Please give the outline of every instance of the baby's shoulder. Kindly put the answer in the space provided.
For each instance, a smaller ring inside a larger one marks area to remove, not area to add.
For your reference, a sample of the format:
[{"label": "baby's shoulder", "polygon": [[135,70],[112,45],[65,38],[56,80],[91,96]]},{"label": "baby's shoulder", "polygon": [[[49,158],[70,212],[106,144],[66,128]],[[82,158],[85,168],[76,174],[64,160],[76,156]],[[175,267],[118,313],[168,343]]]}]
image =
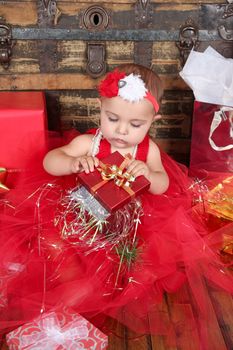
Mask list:
[{"label": "baby's shoulder", "polygon": [[157,144],[152,138],[149,138],[149,151],[160,152],[159,146]]},{"label": "baby's shoulder", "polygon": [[76,136],[70,143],[63,147],[68,151],[71,152],[77,156],[78,153],[87,154],[90,152],[92,145],[93,135],[89,134],[83,134]]},{"label": "baby's shoulder", "polygon": [[93,139],[94,135],[90,134],[81,134],[77,136],[71,141],[71,143],[76,144],[81,142],[81,143],[85,142],[86,143],[91,143]]}]

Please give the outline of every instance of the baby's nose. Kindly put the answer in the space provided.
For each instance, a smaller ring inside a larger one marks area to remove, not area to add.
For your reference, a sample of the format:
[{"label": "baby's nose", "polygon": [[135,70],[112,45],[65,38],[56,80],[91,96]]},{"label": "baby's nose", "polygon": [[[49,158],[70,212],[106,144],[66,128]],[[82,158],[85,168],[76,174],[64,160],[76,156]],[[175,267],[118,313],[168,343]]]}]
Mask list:
[{"label": "baby's nose", "polygon": [[126,124],[122,123],[118,125],[117,129],[117,133],[123,135],[127,135],[128,133],[128,128]]}]

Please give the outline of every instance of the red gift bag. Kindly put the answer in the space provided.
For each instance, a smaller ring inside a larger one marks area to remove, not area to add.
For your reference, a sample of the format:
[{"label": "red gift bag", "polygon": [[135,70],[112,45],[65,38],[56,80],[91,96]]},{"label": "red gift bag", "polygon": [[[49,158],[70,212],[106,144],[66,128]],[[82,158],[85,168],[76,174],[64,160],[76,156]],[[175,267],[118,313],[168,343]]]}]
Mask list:
[{"label": "red gift bag", "polygon": [[206,172],[210,171],[213,172],[233,172],[233,108],[230,107],[194,101],[194,108],[192,132],[190,163],[190,176],[206,176]]}]

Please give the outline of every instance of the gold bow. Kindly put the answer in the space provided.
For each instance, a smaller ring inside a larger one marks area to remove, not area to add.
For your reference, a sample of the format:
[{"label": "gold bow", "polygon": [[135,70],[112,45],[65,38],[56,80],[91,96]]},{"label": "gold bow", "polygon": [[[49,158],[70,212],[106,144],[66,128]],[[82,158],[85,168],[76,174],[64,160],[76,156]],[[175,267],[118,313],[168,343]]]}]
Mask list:
[{"label": "gold bow", "polygon": [[5,168],[1,167],[0,168],[0,193],[3,193],[9,191],[9,188],[4,184],[6,177],[7,173]]},{"label": "gold bow", "polygon": [[130,155],[126,155],[126,157],[120,166],[115,165],[105,164],[101,162],[99,163],[99,167],[97,167],[97,169],[100,173],[103,180],[92,187],[92,191],[95,192],[106,183],[113,180],[115,184],[119,187],[121,187],[125,190],[132,196],[134,195],[134,191],[130,188],[131,184],[135,181],[135,177],[131,174],[126,171],[124,171],[124,169],[127,165],[130,159]]}]

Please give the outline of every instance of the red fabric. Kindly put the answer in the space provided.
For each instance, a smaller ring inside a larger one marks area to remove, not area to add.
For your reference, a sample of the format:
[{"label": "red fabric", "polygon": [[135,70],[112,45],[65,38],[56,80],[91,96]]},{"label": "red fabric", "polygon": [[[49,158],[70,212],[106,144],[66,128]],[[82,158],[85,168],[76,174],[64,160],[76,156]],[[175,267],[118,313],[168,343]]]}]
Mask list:
[{"label": "red fabric", "polygon": [[[39,315],[41,308],[48,310],[60,304],[61,300],[86,317],[91,317],[104,314],[115,318],[133,330],[142,333],[162,334],[168,337],[170,341],[174,340],[173,326],[179,333],[195,327],[200,331],[199,348],[207,349],[211,348],[211,325],[213,320],[206,283],[227,292],[233,293],[233,280],[225,263],[221,261],[219,251],[223,236],[232,236],[233,223],[229,222],[223,226],[215,226],[210,233],[205,218],[192,212],[191,207],[192,196],[189,190],[191,180],[187,176],[187,169],[180,166],[166,155],[162,154],[163,163],[170,176],[170,188],[164,195],[143,194],[141,198],[144,214],[138,227],[135,261],[130,267],[126,264],[119,274],[119,258],[111,244],[103,249],[89,249],[84,245],[73,244],[63,239],[59,227],[54,225],[56,221],[58,204],[68,193],[63,191],[68,182],[68,190],[72,181],[64,182],[63,178],[48,177],[35,161],[29,172],[22,174],[18,187],[2,197],[0,219],[1,230],[0,243],[0,281],[2,285],[0,323],[1,332],[9,330]],[[192,301],[186,293],[184,302],[194,308],[192,315],[185,313],[178,324],[169,322],[162,302],[163,294],[176,292],[184,283],[189,289],[192,296]],[[145,159],[149,148],[139,145],[138,154]],[[109,147],[104,140],[101,144],[100,153],[109,153]],[[176,344],[181,350],[183,344]]]},{"label": "red fabric", "polygon": [[119,85],[118,87],[119,80],[123,79],[126,75],[124,72],[120,72],[119,70],[115,69],[115,70],[107,74],[106,78],[103,80],[101,82],[98,89],[100,94],[100,96],[107,97],[109,98],[114,97],[118,95]]}]

